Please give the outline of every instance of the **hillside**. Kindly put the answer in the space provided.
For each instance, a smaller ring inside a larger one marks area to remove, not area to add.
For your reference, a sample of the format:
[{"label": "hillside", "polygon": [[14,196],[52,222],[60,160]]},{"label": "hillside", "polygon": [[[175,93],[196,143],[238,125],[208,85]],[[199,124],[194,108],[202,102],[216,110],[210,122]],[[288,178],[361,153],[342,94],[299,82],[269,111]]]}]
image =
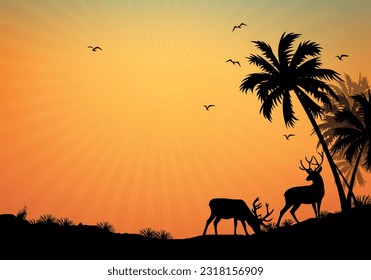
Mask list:
[{"label": "hillside", "polygon": [[32,225],[25,220],[16,219],[14,215],[8,214],[0,215],[0,235],[1,243],[0,258],[16,260],[23,259],[63,259],[76,260],[80,259],[95,260],[134,259],[139,260],[178,259],[216,259],[260,259],[264,260],[273,259],[281,260],[294,259],[333,259],[337,260],[360,259],[369,259],[370,257],[367,253],[371,251],[371,206],[356,207],[347,213],[331,213],[319,220],[309,219],[299,224],[273,229],[267,232],[248,236],[238,235],[214,235],[198,236],[182,239],[174,239],[162,240],[143,237],[137,234],[121,233],[112,233],[93,226],[76,225],[63,227],[57,224],[37,223]]}]

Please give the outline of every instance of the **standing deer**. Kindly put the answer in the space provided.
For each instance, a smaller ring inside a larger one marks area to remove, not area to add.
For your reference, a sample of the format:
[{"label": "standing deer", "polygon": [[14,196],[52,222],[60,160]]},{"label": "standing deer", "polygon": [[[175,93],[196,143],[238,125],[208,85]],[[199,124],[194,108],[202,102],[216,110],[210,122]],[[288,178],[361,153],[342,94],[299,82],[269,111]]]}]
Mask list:
[{"label": "standing deer", "polygon": [[266,208],[267,214],[263,217],[261,217],[261,214],[257,214],[257,210],[262,207],[261,203],[258,203],[260,197],[257,197],[253,203],[253,208],[252,212],[244,201],[240,199],[218,198],[210,199],[209,206],[211,210],[211,214],[206,223],[203,233],[203,235],[206,235],[207,229],[210,223],[214,220],[214,225],[215,235],[218,235],[217,226],[221,219],[227,219],[234,218],[234,235],[236,235],[237,226],[237,222],[240,221],[244,229],[246,236],[250,235],[247,232],[245,220],[251,227],[255,233],[259,233],[261,230],[261,226],[269,227],[263,222],[268,222],[273,219],[266,219],[272,214],[273,210],[269,211],[269,205],[270,204],[266,203]]},{"label": "standing deer", "polygon": [[[289,189],[284,193],[285,201],[285,205],[280,212],[279,218],[277,222],[277,227],[279,227],[281,219],[285,212],[291,207],[293,208],[289,211],[297,223],[299,223],[295,213],[299,207],[303,204],[311,204],[315,213],[315,217],[319,219],[320,213],[321,202],[325,193],[324,184],[323,180],[320,174],[322,170],[323,156],[323,152],[319,154],[321,158],[319,163],[315,156],[312,156],[310,160],[305,158],[308,164],[308,168],[304,167],[302,160],[300,160],[300,164],[299,168],[307,172],[308,174],[306,180],[314,182],[310,185],[304,186],[299,186],[293,187]],[[312,165],[316,166],[312,169]],[[313,160],[315,161],[313,164]]]}]

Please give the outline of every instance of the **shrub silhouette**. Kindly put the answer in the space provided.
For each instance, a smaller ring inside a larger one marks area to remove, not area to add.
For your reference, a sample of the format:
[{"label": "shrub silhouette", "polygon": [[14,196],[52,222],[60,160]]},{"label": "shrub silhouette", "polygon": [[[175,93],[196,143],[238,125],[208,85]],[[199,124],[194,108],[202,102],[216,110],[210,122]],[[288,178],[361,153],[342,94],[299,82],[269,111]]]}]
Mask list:
[{"label": "shrub silhouette", "polygon": [[27,214],[27,207],[25,206],[24,205],[23,209],[19,210],[17,214],[16,213],[16,217],[22,219],[22,220],[26,220]]},{"label": "shrub silhouette", "polygon": [[145,228],[139,231],[139,234],[142,236],[149,238],[156,238],[156,231],[149,227],[148,227],[146,228]]},{"label": "shrub silhouette", "polygon": [[98,222],[97,224],[98,228],[102,229],[109,232],[115,232],[115,230],[114,226],[107,221],[101,221],[103,222]]},{"label": "shrub silhouette", "polygon": [[63,218],[56,219],[58,220],[56,221],[59,225],[64,226],[70,226],[74,225],[74,223],[71,219],[67,217],[63,217]]},{"label": "shrub silhouette", "polygon": [[290,219],[287,219],[283,221],[283,226],[286,227],[290,226],[294,224],[294,221]]},{"label": "shrub silhouette", "polygon": [[167,230],[161,230],[156,232],[155,233],[155,238],[164,240],[173,239],[173,237],[171,233],[166,231]]},{"label": "shrub silhouette", "polygon": [[44,214],[46,215],[41,215],[39,219],[38,218],[37,223],[41,223],[56,224],[57,222],[57,220],[53,215],[49,214]]}]

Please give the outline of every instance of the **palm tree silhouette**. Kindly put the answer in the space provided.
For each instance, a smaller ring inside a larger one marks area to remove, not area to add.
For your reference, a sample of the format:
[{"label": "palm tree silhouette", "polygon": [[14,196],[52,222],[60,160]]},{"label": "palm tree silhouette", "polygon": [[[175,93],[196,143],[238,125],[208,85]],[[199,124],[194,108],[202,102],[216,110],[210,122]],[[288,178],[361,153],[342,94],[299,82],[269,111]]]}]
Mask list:
[{"label": "palm tree silhouette", "polygon": [[[357,109],[358,105],[351,96],[368,90],[368,82],[367,77],[360,74],[359,75],[358,81],[352,80],[348,74],[344,73],[344,81],[339,81],[338,83],[331,86],[338,97],[338,100],[333,100],[332,108],[324,106],[324,112],[322,120],[323,120],[319,127],[329,147],[335,142],[334,127],[340,127],[349,126],[349,124],[345,122],[335,122],[335,112],[341,111],[339,109],[346,108],[351,111],[354,115],[358,115],[359,111]],[[349,205],[351,197],[356,204],[356,198],[353,192],[354,186],[357,182],[360,186],[364,185],[365,181],[358,166],[352,165],[345,159],[341,153],[334,153],[333,158],[336,162],[340,173],[348,187],[349,190],[347,195],[348,207],[352,207]],[[320,146],[319,141],[317,146]]]},{"label": "palm tree silhouette", "polygon": [[260,111],[267,120],[272,121],[272,111],[278,104],[282,104],[284,121],[287,127],[294,127],[297,120],[293,108],[291,92],[293,92],[298,99],[304,110],[321,144],[328,161],[335,180],[336,185],[342,210],[345,210],[346,202],[345,194],[336,165],[332,157],[327,144],[317,124],[316,118],[323,116],[323,109],[317,102],[331,107],[332,104],[330,96],[337,100],[337,96],[329,85],[324,80],[328,81],[335,80],[342,80],[338,73],[330,69],[319,68],[322,64],[319,57],[321,48],[317,43],[309,41],[300,42],[295,52],[293,52],[293,42],[302,35],[301,34],[289,33],[284,32],[280,39],[278,46],[278,59],[274,54],[270,45],[262,41],[253,41],[257,48],[263,53],[264,57],[259,55],[252,54],[247,58],[250,64],[254,64],[262,70],[262,72],[249,74],[243,80],[240,86],[241,91],[246,93],[250,90],[252,93],[256,87],[256,93],[258,98],[262,103]]},{"label": "palm tree silhouette", "polygon": [[[337,123],[345,124],[342,126],[338,126],[332,129],[335,139],[332,148],[333,152],[344,152],[345,159],[352,165],[355,158],[354,169],[349,184],[349,193],[352,194],[357,169],[360,164],[368,171],[370,171],[371,167],[371,97],[370,90],[368,90],[368,95],[361,93],[351,96],[357,106],[357,110],[352,110],[349,108],[345,107],[335,112],[334,118]],[[347,199],[348,207],[351,208],[351,195],[348,195]]]}]

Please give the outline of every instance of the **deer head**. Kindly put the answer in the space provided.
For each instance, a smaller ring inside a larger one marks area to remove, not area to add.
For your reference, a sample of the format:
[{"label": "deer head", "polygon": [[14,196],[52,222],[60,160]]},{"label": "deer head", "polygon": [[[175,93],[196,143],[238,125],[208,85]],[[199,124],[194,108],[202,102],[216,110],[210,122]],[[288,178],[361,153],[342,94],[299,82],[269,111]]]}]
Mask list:
[{"label": "deer head", "polygon": [[[308,181],[315,179],[314,180],[318,177],[320,172],[322,171],[322,167],[323,159],[324,159],[323,152],[318,152],[318,155],[319,153],[321,159],[319,163],[317,159],[315,156],[312,156],[310,160],[306,157],[305,158],[308,164],[308,167],[305,167],[302,161],[301,159],[299,169],[306,171],[308,174],[308,175],[306,179]],[[312,169],[312,164],[314,167],[314,169]],[[315,161],[313,164],[313,160]]]}]

